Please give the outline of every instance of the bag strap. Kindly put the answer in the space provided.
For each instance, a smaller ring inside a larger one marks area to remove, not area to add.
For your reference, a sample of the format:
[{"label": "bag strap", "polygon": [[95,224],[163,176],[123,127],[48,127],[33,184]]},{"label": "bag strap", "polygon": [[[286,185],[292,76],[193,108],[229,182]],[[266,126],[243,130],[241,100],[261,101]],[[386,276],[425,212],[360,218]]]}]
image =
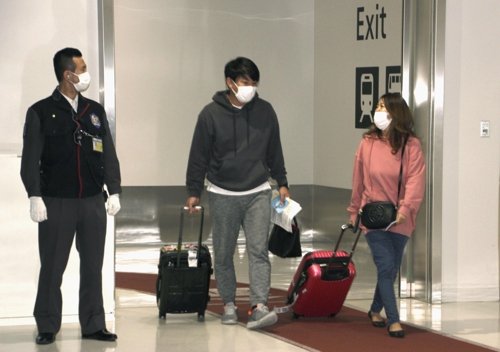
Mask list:
[{"label": "bag strap", "polygon": [[[403,143],[401,151],[401,162],[399,175],[398,180],[398,195],[396,203],[396,209],[398,208],[398,204],[397,204],[399,200],[401,185],[402,181],[403,165],[403,159],[404,153],[408,138],[408,136],[406,136]],[[374,141],[373,140],[370,149],[370,155],[369,157],[370,163],[368,166],[369,169],[371,165],[371,156],[373,148]],[[370,183],[371,185],[371,181],[370,179]]]},{"label": "bag strap", "polygon": [[[395,206],[396,210],[398,209],[401,189],[402,180],[403,168],[403,158],[405,150],[406,145],[408,140],[408,135],[406,135],[404,140],[401,151],[401,162],[399,175],[398,180],[398,194]],[[357,216],[353,230],[353,233],[357,231],[359,225],[362,212],[362,208],[360,208]],[[373,147],[373,141],[372,144],[370,151],[370,163],[371,161],[371,154]],[[371,184],[371,179],[370,182]]]},{"label": "bag strap", "polygon": [[408,136],[406,136],[404,141],[403,144],[401,154],[401,163],[399,176],[398,181],[398,195],[396,204],[396,208],[397,210],[398,206],[400,195],[401,185],[402,181],[403,167],[403,159],[404,153],[408,138]]}]

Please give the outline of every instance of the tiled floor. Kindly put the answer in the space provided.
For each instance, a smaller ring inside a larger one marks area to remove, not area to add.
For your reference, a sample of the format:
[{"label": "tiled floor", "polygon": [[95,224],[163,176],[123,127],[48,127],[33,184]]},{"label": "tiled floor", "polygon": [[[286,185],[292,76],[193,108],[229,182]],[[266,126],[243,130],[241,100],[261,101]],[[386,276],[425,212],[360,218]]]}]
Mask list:
[{"label": "tiled floor", "polygon": [[[111,343],[81,340],[79,325],[75,323],[65,323],[53,344],[46,346],[37,346],[34,342],[36,327],[31,325],[0,327],[0,350],[21,352],[42,351],[122,351],[126,352],[149,351],[302,351],[311,349],[302,348],[255,331],[249,331],[243,326],[224,326],[216,316],[207,314],[204,322],[197,322],[195,314],[177,315],[168,315],[166,320],[159,320],[154,296],[132,291],[116,289],[116,321],[108,323],[108,329],[116,332],[119,338],[117,342]],[[500,302],[456,303],[430,305],[416,300],[404,299],[399,302],[402,321],[413,324],[498,350],[500,346]],[[142,243],[138,245],[116,246],[116,271],[156,273],[159,250],[158,245],[149,245]],[[373,265],[370,261],[365,242],[360,241],[355,257],[358,275],[346,302],[349,307],[367,311],[369,306],[374,272]],[[298,259],[271,258],[272,264],[272,287],[286,289],[298,263]],[[235,256],[238,281],[248,283],[248,272],[246,253],[244,245],[240,245]],[[326,241],[322,243],[303,243],[304,251],[330,248],[332,242]]]}]

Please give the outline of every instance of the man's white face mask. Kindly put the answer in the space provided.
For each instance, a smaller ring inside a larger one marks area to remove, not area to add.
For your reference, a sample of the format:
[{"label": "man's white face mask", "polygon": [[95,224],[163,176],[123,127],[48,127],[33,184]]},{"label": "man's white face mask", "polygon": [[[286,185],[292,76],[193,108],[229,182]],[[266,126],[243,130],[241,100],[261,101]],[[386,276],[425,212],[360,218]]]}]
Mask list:
[{"label": "man's white face mask", "polygon": [[78,75],[72,72],[74,75],[78,76],[80,82],[76,83],[71,82],[74,86],[77,91],[79,92],[83,92],[87,90],[90,84],[91,79],[89,74],[88,72],[84,72],[84,73]]},{"label": "man's white face mask", "polygon": [[253,86],[238,86],[233,80],[233,82],[238,88],[238,92],[236,93],[231,87],[231,89],[235,95],[238,101],[242,103],[247,103],[252,100],[255,95],[257,87]]}]

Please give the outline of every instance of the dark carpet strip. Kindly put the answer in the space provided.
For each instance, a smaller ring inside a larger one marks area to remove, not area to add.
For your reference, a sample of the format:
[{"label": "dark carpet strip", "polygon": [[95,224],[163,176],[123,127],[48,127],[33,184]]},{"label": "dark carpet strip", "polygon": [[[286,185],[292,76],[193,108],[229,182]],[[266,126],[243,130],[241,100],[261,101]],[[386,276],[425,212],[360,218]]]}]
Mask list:
[{"label": "dark carpet strip", "polygon": [[[289,313],[280,314],[278,322],[274,325],[262,329],[269,335],[285,340],[293,341],[298,345],[306,346],[319,351],[380,352],[378,351],[433,352],[454,351],[467,352],[478,352],[494,350],[402,323],[406,336],[402,339],[390,338],[386,328],[377,328],[372,326],[366,313],[345,306],[334,318],[305,318],[293,319]],[[116,288],[135,290],[150,294],[156,294],[156,274],[151,274],[116,272]],[[249,306],[249,293],[247,284],[238,284],[236,304],[239,308],[238,321],[246,325]],[[211,279],[210,300],[207,310],[217,315],[221,315],[223,303],[217,293],[215,282]],[[278,289],[271,289],[268,305],[270,309],[284,305],[286,292]]]}]

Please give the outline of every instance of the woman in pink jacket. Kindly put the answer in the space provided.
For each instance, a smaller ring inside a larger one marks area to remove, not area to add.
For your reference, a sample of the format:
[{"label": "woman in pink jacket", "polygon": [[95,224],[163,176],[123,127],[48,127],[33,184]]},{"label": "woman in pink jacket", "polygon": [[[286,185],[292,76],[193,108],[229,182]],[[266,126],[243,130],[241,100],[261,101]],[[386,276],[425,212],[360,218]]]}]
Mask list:
[{"label": "woman in pink jacket", "polygon": [[[356,153],[353,171],[353,189],[349,208],[351,224],[355,221],[359,211],[365,204],[378,201],[389,201],[397,205],[396,223],[390,229],[370,230],[360,224],[372,253],[373,259],[377,269],[377,283],[373,301],[368,315],[375,327],[385,327],[385,322],[380,313],[384,307],[388,322],[388,330],[391,337],[405,337],[400,323],[394,288],[394,283],[400,267],[404,249],[415,227],[415,219],[424,195],[425,183],[425,161],[420,142],[413,131],[414,121],[409,107],[399,93],[389,93],[382,96],[378,103],[374,117],[374,123],[364,135]],[[398,181],[402,162],[403,170],[400,193],[398,199]],[[401,152],[406,139],[406,143],[402,161]]]}]

